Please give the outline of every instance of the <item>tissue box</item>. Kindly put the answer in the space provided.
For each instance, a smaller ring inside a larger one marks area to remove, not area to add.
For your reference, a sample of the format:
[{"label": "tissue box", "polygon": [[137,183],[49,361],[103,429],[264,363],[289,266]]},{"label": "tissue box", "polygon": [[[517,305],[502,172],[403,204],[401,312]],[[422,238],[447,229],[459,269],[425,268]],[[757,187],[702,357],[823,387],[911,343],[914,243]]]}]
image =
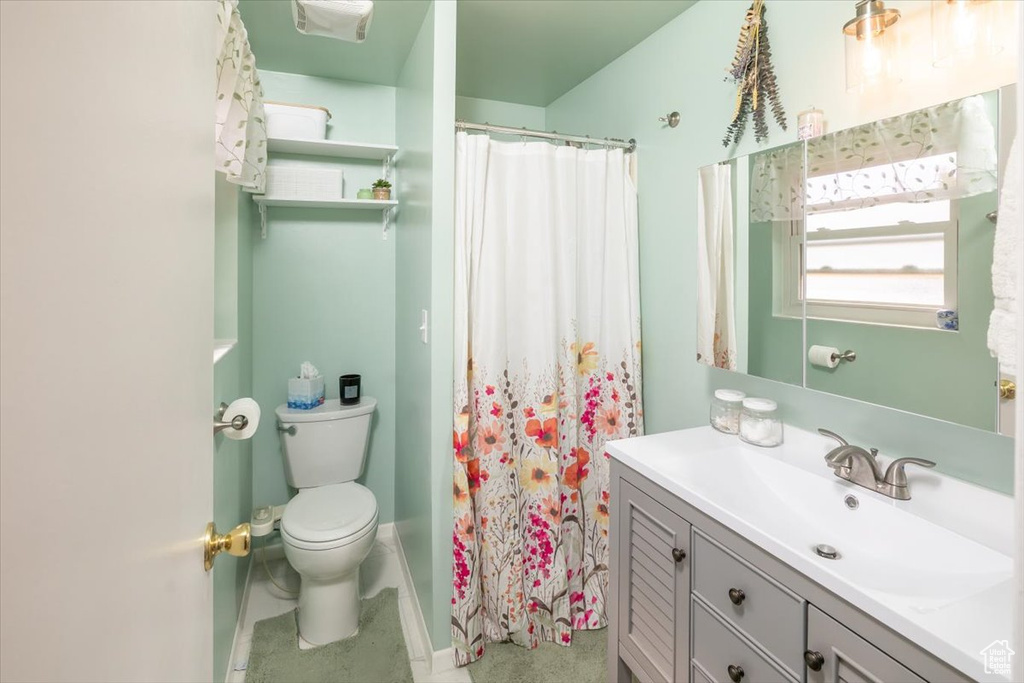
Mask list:
[{"label": "tissue box", "polygon": [[323,376],[311,379],[299,378],[290,378],[288,382],[288,390],[287,407],[291,409],[311,410],[325,403],[325,385]]}]

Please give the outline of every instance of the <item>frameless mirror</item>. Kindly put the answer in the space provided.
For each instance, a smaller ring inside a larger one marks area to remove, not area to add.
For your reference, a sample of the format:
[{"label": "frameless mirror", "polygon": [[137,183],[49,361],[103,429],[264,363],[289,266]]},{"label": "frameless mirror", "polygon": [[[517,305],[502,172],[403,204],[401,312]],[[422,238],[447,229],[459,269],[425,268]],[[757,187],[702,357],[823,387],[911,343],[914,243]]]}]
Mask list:
[{"label": "frameless mirror", "polygon": [[802,143],[761,152],[700,170],[698,212],[698,362],[992,431],[1013,432],[1000,422],[999,365],[988,349],[987,337],[994,304],[992,272],[999,165],[1014,131],[999,130],[1000,110],[1015,98],[1004,88],[818,137]]}]

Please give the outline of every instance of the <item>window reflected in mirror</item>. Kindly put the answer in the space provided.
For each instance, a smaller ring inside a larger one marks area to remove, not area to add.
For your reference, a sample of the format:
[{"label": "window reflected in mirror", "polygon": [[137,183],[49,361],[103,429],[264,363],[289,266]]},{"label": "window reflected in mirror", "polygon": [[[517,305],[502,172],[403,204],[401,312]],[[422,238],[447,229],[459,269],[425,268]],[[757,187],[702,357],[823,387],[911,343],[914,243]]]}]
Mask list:
[{"label": "window reflected in mirror", "polygon": [[[1013,133],[998,128],[1000,97],[1014,97],[1004,91],[968,97],[700,169],[698,223],[698,362],[845,396],[987,430],[998,430],[998,363],[989,351],[986,336],[993,308],[992,277],[994,226],[986,215],[996,209],[999,153]],[[856,351],[857,360],[832,367],[811,364],[806,357],[811,345]]]}]

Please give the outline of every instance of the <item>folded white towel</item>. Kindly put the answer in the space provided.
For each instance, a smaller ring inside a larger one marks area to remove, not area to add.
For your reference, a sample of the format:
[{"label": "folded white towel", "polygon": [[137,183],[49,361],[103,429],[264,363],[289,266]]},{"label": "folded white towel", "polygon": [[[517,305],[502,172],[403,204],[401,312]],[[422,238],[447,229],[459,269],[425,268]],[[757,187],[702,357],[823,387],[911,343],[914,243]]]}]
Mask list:
[{"label": "folded white towel", "polygon": [[372,19],[374,5],[372,0],[292,0],[292,14],[297,30],[303,34],[323,36],[351,42],[361,43],[366,39]]},{"label": "folded white towel", "polygon": [[999,203],[993,254],[992,277],[994,298],[994,309],[991,316],[988,333],[988,346],[993,357],[997,357],[1002,373],[1017,376],[1017,312],[1021,302],[1017,300],[1018,284],[1022,276],[1022,265],[1018,249],[1024,227],[1020,206],[1022,187],[1022,160],[1021,137],[1018,133],[1013,141],[1004,176]]}]

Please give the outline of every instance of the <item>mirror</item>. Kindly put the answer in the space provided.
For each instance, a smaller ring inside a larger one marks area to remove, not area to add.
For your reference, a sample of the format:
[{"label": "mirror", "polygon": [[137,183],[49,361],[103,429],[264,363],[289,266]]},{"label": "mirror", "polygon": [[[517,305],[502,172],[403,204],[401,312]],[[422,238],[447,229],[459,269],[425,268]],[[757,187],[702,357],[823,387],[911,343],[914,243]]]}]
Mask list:
[{"label": "mirror", "polygon": [[992,268],[995,227],[988,215],[996,210],[1000,141],[1012,139],[1012,131],[998,131],[1000,105],[1014,100],[1005,88],[878,121],[699,169],[698,187],[698,362],[991,431],[999,430],[999,368],[987,345],[989,319],[993,311]]},{"label": "mirror", "polygon": [[[800,386],[803,378],[803,328],[801,308],[784,310],[782,289],[774,290],[771,283],[785,271],[798,272],[800,261],[792,250],[786,251],[775,234],[802,229],[803,144],[799,143],[699,169],[698,187],[698,362]],[[779,195],[771,191],[773,179],[777,180]]]}]

